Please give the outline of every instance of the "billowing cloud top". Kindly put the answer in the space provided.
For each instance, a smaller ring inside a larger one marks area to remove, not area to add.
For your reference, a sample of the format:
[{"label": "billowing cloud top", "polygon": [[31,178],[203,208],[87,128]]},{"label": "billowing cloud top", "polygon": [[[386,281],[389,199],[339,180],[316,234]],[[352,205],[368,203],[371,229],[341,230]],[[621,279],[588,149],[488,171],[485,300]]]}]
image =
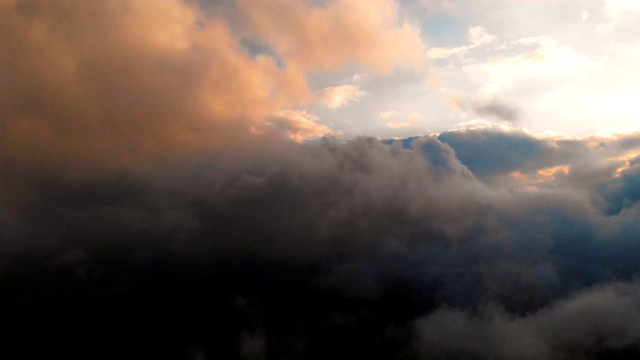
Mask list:
[{"label": "billowing cloud top", "polygon": [[[98,2],[2,1],[2,41],[6,49],[3,59],[2,124],[5,156],[18,162],[63,163],[84,166],[128,163],[243,145],[251,141],[252,133],[274,132],[265,123],[271,117],[283,118],[281,112],[319,100],[334,109],[363,94],[352,85],[339,86],[326,90],[315,101],[305,78],[309,72],[334,71],[356,64],[368,65],[374,71],[388,72],[403,64],[419,64],[424,49],[417,28],[399,22],[395,3],[388,1],[336,1],[324,6],[313,6],[300,1],[239,1],[224,17],[225,3],[200,4],[170,0],[160,2],[143,0]],[[323,135],[332,131],[309,115],[300,129],[300,121],[279,122],[284,133]],[[251,47],[251,39],[257,39],[276,55],[261,52]]]},{"label": "billowing cloud top", "polygon": [[[590,359],[637,358],[640,354],[640,242],[640,134],[575,136],[517,128],[537,120],[533,98],[555,110],[566,93],[586,91],[571,80],[591,72],[585,83],[604,77],[632,45],[619,38],[601,62],[551,34],[505,39],[505,29],[491,28],[481,19],[504,18],[503,7],[486,3],[379,1],[172,1],[54,1],[0,0],[0,110],[0,304],[6,309],[3,324],[8,331],[0,353],[6,357],[114,358],[253,359]],[[597,36],[616,37],[633,24],[633,3],[609,1],[580,5],[577,22],[595,21]],[[537,27],[524,17],[570,5],[505,4],[525,32]],[[569,81],[568,86],[550,94],[548,78]],[[614,95],[600,107],[618,111]],[[613,94],[631,94],[622,84]],[[437,132],[426,125],[443,123]],[[465,16],[478,24],[460,23]]]}]

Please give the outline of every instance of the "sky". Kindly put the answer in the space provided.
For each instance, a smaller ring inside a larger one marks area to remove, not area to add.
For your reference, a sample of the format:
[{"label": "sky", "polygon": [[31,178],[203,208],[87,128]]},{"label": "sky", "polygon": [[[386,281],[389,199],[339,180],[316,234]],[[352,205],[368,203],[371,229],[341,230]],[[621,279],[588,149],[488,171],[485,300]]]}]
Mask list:
[{"label": "sky", "polygon": [[640,135],[636,101],[640,52],[640,4],[630,0],[579,1],[327,0],[0,0],[0,302],[6,334],[0,347],[1,358],[132,359],[631,359],[640,357]]}]

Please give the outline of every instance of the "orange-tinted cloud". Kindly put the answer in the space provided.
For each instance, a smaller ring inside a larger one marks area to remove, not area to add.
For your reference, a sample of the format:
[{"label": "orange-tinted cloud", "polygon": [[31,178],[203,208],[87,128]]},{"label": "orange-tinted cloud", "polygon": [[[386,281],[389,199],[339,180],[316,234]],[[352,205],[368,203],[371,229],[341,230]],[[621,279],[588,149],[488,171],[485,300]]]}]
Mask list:
[{"label": "orange-tinted cloud", "polygon": [[508,174],[513,178],[527,184],[534,184],[546,182],[555,180],[558,176],[565,175],[569,174],[571,170],[571,165],[559,165],[555,166],[539,169],[535,173],[529,174],[525,174],[519,171],[511,172],[513,173]]},{"label": "orange-tinted cloud", "polygon": [[398,65],[409,64],[420,65],[424,50],[418,29],[407,24],[398,24],[397,7],[395,1],[385,0],[362,1],[358,0],[336,0],[323,7],[313,7],[302,1],[288,0],[238,0],[241,7],[254,31],[270,43],[288,64],[299,67],[305,71],[324,70],[333,70],[355,63],[362,63],[384,73],[389,73]]},{"label": "orange-tinted cloud", "polygon": [[[401,122],[387,122],[386,125],[390,128],[394,129],[405,128],[416,125],[417,124],[422,120],[422,116],[419,112],[415,111],[414,111],[407,116],[407,121]],[[382,113],[379,115],[392,115],[388,117],[394,116],[393,112],[388,112],[386,113]]]},{"label": "orange-tinted cloud", "polygon": [[[241,2],[253,25],[285,59],[286,67],[279,66],[274,58],[266,55],[251,56],[241,44],[239,35],[221,18],[209,18],[191,1],[170,0],[92,1],[0,0],[0,43],[4,45],[0,58],[0,71],[3,75],[0,91],[0,160],[18,163],[48,164],[52,166],[95,167],[119,166],[223,149],[225,155],[238,151],[259,135],[271,139],[281,128],[271,128],[284,110],[310,104],[314,99],[306,80],[306,71],[343,66],[361,61],[382,71],[399,64],[418,61],[421,45],[417,30],[407,26],[396,27],[396,7],[390,2],[336,1],[324,8],[311,8],[302,2],[274,1]],[[306,121],[287,121],[287,133],[298,141],[308,135],[315,137],[332,131],[307,116]],[[292,16],[285,21],[277,11],[284,11]],[[259,9],[270,10],[259,15]]]},{"label": "orange-tinted cloud", "polygon": [[274,113],[268,120],[274,127],[286,133],[289,138],[297,142],[301,142],[306,139],[310,138],[319,137],[332,133],[331,129],[324,125],[316,123],[320,120],[318,117],[304,111],[287,109]]},{"label": "orange-tinted cloud", "polygon": [[0,42],[6,46],[0,65],[4,77],[0,98],[0,109],[4,157],[13,160],[60,164],[125,163],[145,158],[192,152],[239,142],[248,135],[250,126],[254,126],[271,113],[309,96],[306,81],[299,73],[279,69],[270,57],[249,57],[224,22],[203,20],[197,9],[179,1],[98,1],[97,2],[38,1],[4,2],[0,14]]},{"label": "orange-tinted cloud", "polygon": [[392,110],[388,111],[384,111],[379,113],[379,116],[383,119],[388,120],[386,119],[390,119],[398,114],[398,111]]},{"label": "orange-tinted cloud", "polygon": [[447,104],[453,109],[461,110],[462,111],[466,111],[466,107],[465,103],[462,99],[459,94],[451,94],[447,99]]}]

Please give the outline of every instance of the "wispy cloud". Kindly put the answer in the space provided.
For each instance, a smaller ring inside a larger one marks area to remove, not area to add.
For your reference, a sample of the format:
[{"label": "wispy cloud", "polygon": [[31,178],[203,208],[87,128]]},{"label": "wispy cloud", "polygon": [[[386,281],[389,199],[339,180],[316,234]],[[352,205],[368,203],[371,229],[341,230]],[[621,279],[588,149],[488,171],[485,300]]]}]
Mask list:
[{"label": "wispy cloud", "polygon": [[[409,127],[414,126],[419,123],[422,119],[422,115],[419,112],[415,111],[407,115],[407,121],[399,122],[387,122],[386,125],[390,128],[394,129],[405,128]],[[393,114],[384,113],[382,114],[389,115],[395,115],[395,113]]]},{"label": "wispy cloud", "polygon": [[471,44],[463,46],[450,48],[435,47],[427,50],[427,57],[433,59],[441,59],[456,55],[461,55],[472,49],[484,46],[492,42],[496,39],[496,36],[489,33],[482,27],[477,26],[469,28],[468,37]]},{"label": "wispy cloud", "polygon": [[388,111],[384,111],[379,113],[380,118],[387,120],[391,118],[396,116],[398,113],[398,111],[392,110]]}]

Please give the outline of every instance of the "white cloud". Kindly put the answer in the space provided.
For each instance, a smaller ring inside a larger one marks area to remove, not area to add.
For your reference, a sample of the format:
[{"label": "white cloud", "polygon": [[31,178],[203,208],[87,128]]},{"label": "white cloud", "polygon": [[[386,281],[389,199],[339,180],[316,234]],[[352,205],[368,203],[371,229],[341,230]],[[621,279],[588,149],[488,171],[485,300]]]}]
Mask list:
[{"label": "white cloud", "polygon": [[518,81],[525,80],[540,81],[544,79],[550,87],[558,87],[559,79],[597,68],[598,63],[577,52],[568,45],[559,43],[555,40],[547,37],[540,38],[527,38],[518,40],[512,44],[536,44],[537,46],[534,50],[516,54],[511,56],[495,57],[483,62],[474,63],[464,66],[463,69],[466,73],[480,81],[483,85],[480,91],[485,96],[492,95],[510,86]]},{"label": "white cloud", "polygon": [[488,33],[484,27],[476,26],[469,29],[469,37],[473,46],[475,47],[482,46],[488,44],[492,42],[496,39],[496,36]]},{"label": "white cloud", "polygon": [[[640,20],[640,1],[608,1],[568,2],[557,0],[538,2],[500,1],[500,6],[490,2],[475,2],[473,7],[465,6],[462,0],[447,0],[447,4],[455,5],[461,10],[451,13],[440,8],[440,0],[425,1],[425,6],[435,10],[426,17],[417,5],[403,5],[407,14],[411,8],[412,23],[423,23],[423,31],[438,47],[429,48],[421,72],[398,71],[385,77],[372,73],[365,67],[355,66],[344,72],[322,74],[323,80],[317,84],[349,84],[366,93],[366,97],[343,95],[330,96],[330,90],[316,92],[317,105],[306,110],[322,117],[331,128],[341,129],[350,135],[361,134],[385,136],[424,130],[407,118],[413,110],[429,115],[429,131],[445,131],[476,117],[485,120],[529,129],[533,133],[555,132],[576,136],[586,136],[593,132],[622,132],[640,129],[640,109],[632,99],[639,96],[637,87],[639,73],[637,65],[640,60],[640,32],[634,31]],[[597,31],[598,25],[615,24],[610,32]],[[448,25],[428,23],[435,17],[444,17]],[[325,97],[319,102],[319,93]]]},{"label": "white cloud", "polygon": [[430,49],[427,53],[427,57],[431,59],[440,59],[449,57],[455,55],[459,55],[464,53],[471,47],[467,46],[461,46],[463,47],[447,48],[438,48],[438,47]]},{"label": "white cloud", "polygon": [[605,12],[607,17],[610,18],[616,19],[623,15],[626,12],[640,12],[640,3],[636,0],[605,0]]},{"label": "white cloud", "polygon": [[640,13],[640,1],[634,0],[606,0],[603,11],[608,21],[600,25],[597,29],[599,32],[606,33],[613,31],[619,23],[623,22],[627,16]]},{"label": "white cloud", "polygon": [[326,88],[318,93],[317,98],[319,102],[332,109],[335,109],[357,100],[367,94],[363,91],[361,91],[358,87],[348,84],[339,86]]}]

